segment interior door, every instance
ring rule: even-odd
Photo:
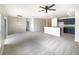
[[[0,55],[1,53],[1,14],[0,16]]]
[[[0,54],[2,54],[4,47],[5,42],[4,42],[6,38],[6,18],[5,20],[4,16],[1,15],[0,18]]]
[[[4,38],[6,38],[6,19],[4,19]]]

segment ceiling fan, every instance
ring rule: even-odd
[[[51,4],[53,5],[42,7],[43,6],[38,6],[44,10],[40,10],[39,12],[45,11],[46,14],[48,11],[48,10],[51,11],[56,11],[56,9],[50,9],[55,6],[55,4]]]

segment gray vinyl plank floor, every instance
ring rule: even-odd
[[[18,36],[20,36],[22,40],[21,41],[21,42],[14,44],[5,44],[4,51],[3,50],[3,55],[79,55],[79,43],[74,41],[74,35],[70,34],[64,34],[60,37],[55,36],[43,33],[36,33],[28,32],[30,33],[25,33],[21,35]],[[17,38],[18,34],[15,35],[11,36],[9,35],[10,38],[12,38],[16,36]],[[26,37],[23,39],[22,39],[22,35]],[[19,41],[19,39],[17,40],[16,38],[16,41]],[[27,37],[28,34],[28,39]],[[7,40],[9,39],[8,37]]]

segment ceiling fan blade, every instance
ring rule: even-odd
[[[47,9],[50,10],[56,11],[56,9]]]
[[[44,7],[40,6],[38,7],[45,9]]]
[[[38,11],[41,12],[45,10],[43,10]]]
[[[54,4],[52,4],[52,5],[47,8],[50,8],[54,6],[56,5]]]

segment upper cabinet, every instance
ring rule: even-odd
[[[75,24],[75,18],[69,18],[67,19],[63,19],[64,21],[65,26],[66,25],[71,24],[71,25]]]

